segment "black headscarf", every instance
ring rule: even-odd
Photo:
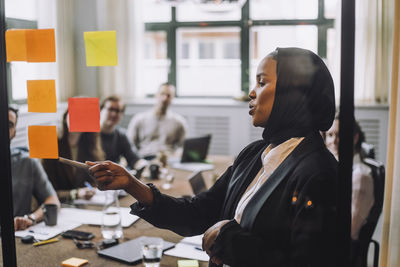
[[[277,62],[277,80],[275,98],[271,114],[263,132],[263,138],[266,142],[278,144],[292,137],[301,137],[305,136],[313,131],[326,131],[331,127],[335,114],[335,106],[334,87],[332,78],[326,66],[320,57],[308,50],[297,48],[278,48],[271,54]]]

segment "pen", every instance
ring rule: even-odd
[[[73,160],[68,159],[61,157],[58,158],[58,159],[61,163],[69,165],[77,168],[82,169],[88,172],[90,166],[87,165],[81,162],[80,162]],[[93,182],[96,183],[96,182],[95,178],[90,175],[87,177],[90,177]]]
[[[33,246],[39,246],[47,244],[52,243],[59,241],[59,239],[58,238],[54,238],[52,239],[46,240],[33,243]]]
[[[196,250],[203,251],[203,249],[199,247],[196,246],[194,247]]]
[[[90,166],[87,165],[81,162],[76,161],[68,159],[61,157],[59,157],[59,161],[62,163],[78,168],[88,170]]]

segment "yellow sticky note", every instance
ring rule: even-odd
[[[62,262],[62,266],[69,267],[78,267],[83,265],[89,262],[87,261],[89,260],[73,257],[68,259]]]
[[[56,99],[55,80],[27,80],[27,94],[28,112],[38,112],[55,113],[57,110]]]
[[[178,260],[178,267],[199,267],[199,262],[196,260]]]
[[[118,63],[117,52],[116,31],[96,31],[92,32],[84,32],[84,36],[86,55],[86,66],[116,66]]]
[[[29,157],[32,158],[57,159],[58,159],[58,148],[57,131],[56,126],[38,126],[28,126],[29,153]]]
[[[7,30],[5,34],[6,44],[6,48],[7,62],[16,61],[26,61],[27,59],[26,37],[26,35],[25,30],[21,29],[14,29],[12,30]]]

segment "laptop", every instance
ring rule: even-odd
[[[98,251],[99,256],[107,257],[121,262],[123,262],[131,265],[139,263],[142,261],[141,241],[147,238],[145,235],[140,237],[132,240]],[[163,251],[173,248],[175,244],[167,241],[163,241]]]
[[[201,136],[202,137],[189,138],[185,139],[183,146],[183,150],[181,160],[182,163],[189,162],[204,162],[208,154],[209,147],[211,138],[211,134],[207,134],[209,135]]]
[[[187,178],[191,186],[193,193],[196,195],[207,190],[207,188],[201,171],[197,172],[195,172]]]
[[[205,160],[208,154],[209,147],[211,139],[211,134],[203,136],[194,138],[189,138],[185,139],[183,146],[183,150],[180,162],[171,162],[170,164],[172,168],[178,169],[195,172],[200,171],[211,170],[214,168],[213,164],[205,163]]]

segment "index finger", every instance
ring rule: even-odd
[[[92,174],[99,171],[104,170],[110,169],[107,167],[109,167],[109,163],[105,162],[97,162],[99,163],[90,162],[86,161],[85,163],[88,165],[92,166],[88,169],[91,174]],[[94,163],[96,165],[90,165]]]

